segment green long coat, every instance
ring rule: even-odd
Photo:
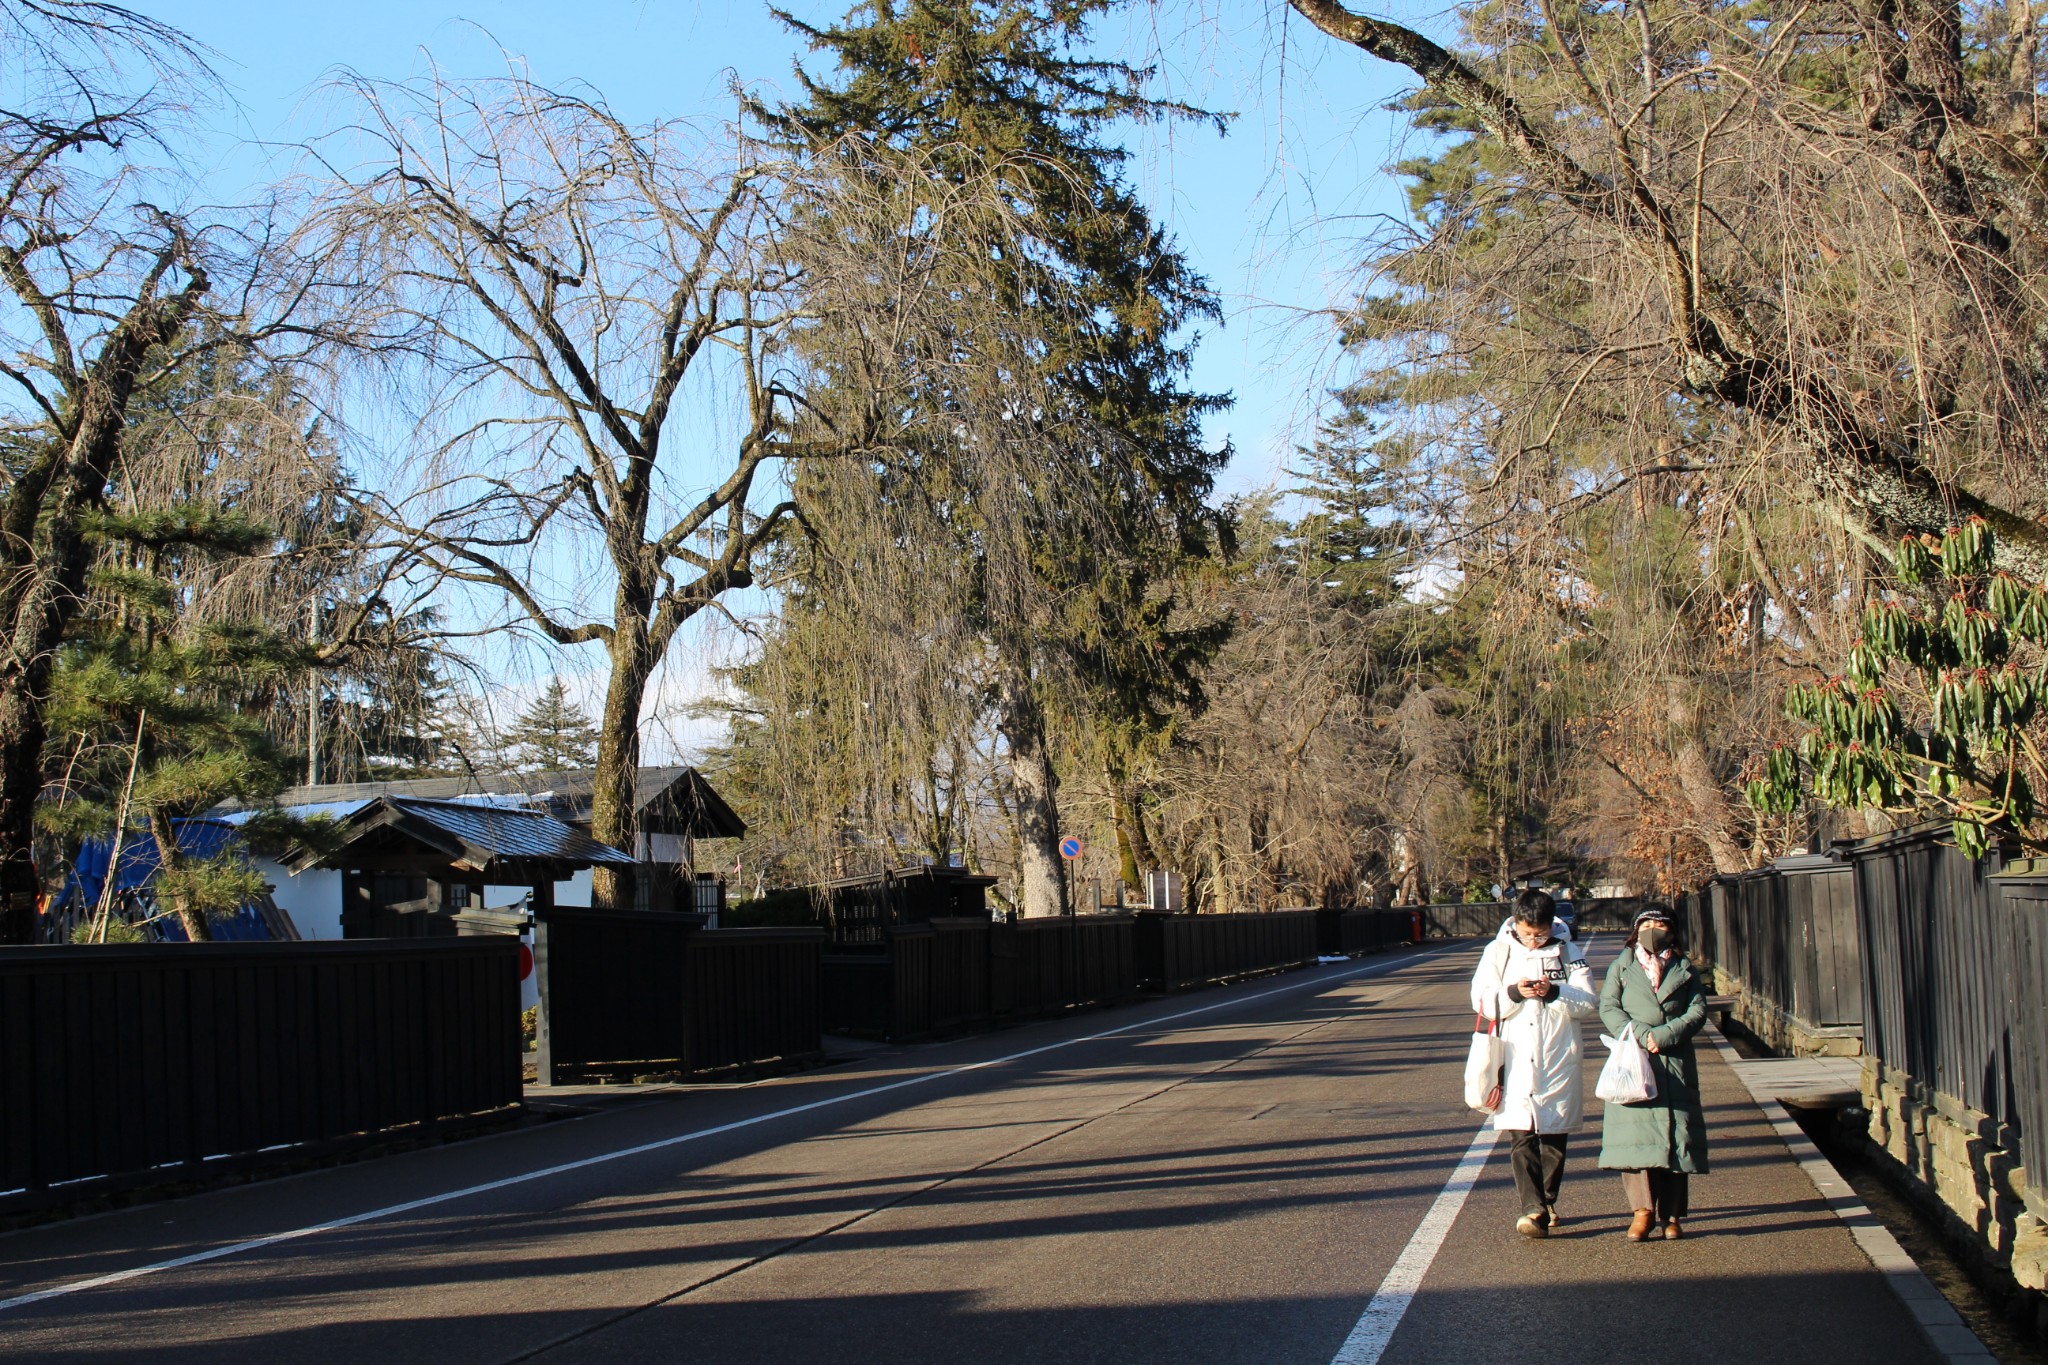
[[[1708,1169],[1707,1141],[1693,1040],[1706,1021],[1706,990],[1685,956],[1676,957],[1666,968],[1660,988],[1655,987],[1630,948],[1613,962],[1606,974],[1600,997],[1600,1013],[1608,1035],[1619,1038],[1627,1024],[1635,1022],[1639,1041],[1646,1031],[1661,1049],[1649,1057],[1659,1092],[1652,1100],[1634,1104],[1607,1103],[1604,1110],[1600,1167],[1619,1170],[1664,1169],[1703,1175]]]

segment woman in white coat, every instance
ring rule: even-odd
[[[1555,935],[1552,898],[1540,891],[1526,889],[1517,895],[1511,921],[1484,951],[1471,987],[1475,1013],[1498,1022],[1506,1058],[1500,1107],[1491,1119],[1496,1129],[1512,1137],[1511,1162],[1523,1211],[1515,1227],[1527,1237],[1544,1238],[1556,1223],[1555,1209],[1565,1160],[1568,1135],[1583,1125],[1583,1098],[1581,1021],[1598,1016],[1598,1001],[1583,954],[1566,936]]]

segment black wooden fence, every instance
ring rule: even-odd
[[[1168,991],[1311,963],[1318,957],[1372,953],[1425,937],[1491,937],[1509,911],[1500,903],[1380,909],[1308,909],[1253,913],[1193,915],[1145,911],[991,923],[983,918],[947,918],[878,928],[875,946],[827,953],[822,962],[823,1017],[825,1030],[906,1040],[969,1031],[1089,1005],[1117,1003],[1142,991]],[[1626,928],[1638,902],[1594,900],[1581,904],[1581,928]]]
[[[2034,1213],[2048,1212],[2048,873],[1999,877],[2001,897],[1998,947],[2008,999],[2005,1035],[2001,1052],[2010,1052],[2009,1077],[2014,1094],[2012,1110],[2019,1135],[2026,1188],[2023,1197]]]
[[[1317,910],[1291,910],[1262,913],[1194,915],[1142,912],[1135,917],[1134,957],[1139,986],[1170,991],[1257,972],[1313,963],[1317,955]]]
[[[518,942],[508,937],[431,940],[50,947],[0,950],[0,1211],[13,1211],[123,1188],[207,1178],[222,1170],[260,1168],[404,1134],[421,1134],[516,1106],[520,1099]]]
[[[1134,919],[1128,915],[1086,915],[1014,921],[990,926],[990,1004],[993,1017],[1002,1021],[1046,1016],[1080,1006],[1114,1004],[1134,995],[1137,985],[1134,951]]]
[[[992,1016],[988,963],[993,923],[986,919],[936,918],[921,924],[896,926],[889,931],[890,948],[896,962],[893,1028],[897,1037],[948,1034],[988,1027]]]
[[[1575,930],[1580,937],[1594,933],[1627,933],[1633,926],[1634,918],[1646,902],[1640,897],[1599,897],[1573,903]],[[1504,919],[1507,907],[1502,907]]]
[[[1865,1026],[1863,936],[1859,928],[1856,871],[1842,859],[1799,855],[1739,876],[1723,876],[1678,903],[1687,925],[1690,953],[1695,960],[1718,969],[1724,989],[1746,996],[1753,1014],[1748,1026],[1783,1030],[1806,1045],[1861,1036]]]
[[[535,967],[540,998],[538,1078],[542,1084],[563,1084],[590,1077],[641,1074],[699,1075],[770,1062],[807,1060],[821,1052],[819,1000],[823,930],[807,928],[704,929],[701,915],[557,907],[541,910],[536,928]]]
[[[1132,918],[1128,915],[1062,917],[1006,923],[953,917],[885,929],[884,951],[834,953],[824,961],[824,1015],[829,1031],[908,1039],[966,1032],[1082,1006],[1116,1003],[1136,993]]]
[[[1409,909],[1351,909],[1332,908],[1317,910],[1317,950],[1321,956],[1349,956],[1382,951],[1389,947],[1413,941],[1418,936],[1420,921],[1419,912]]]
[[[2007,914],[1993,876],[2000,868],[1996,855],[1980,860],[1965,856],[1939,831],[1912,831],[1862,843],[1847,850],[1853,868],[1872,1002],[1865,1033],[1867,1049],[1887,1065],[2004,1123],[2017,1123],[2014,1055],[2048,1046],[2048,1034],[2016,1032],[2011,962],[2004,943]]]
[[[993,923],[985,919],[939,919],[886,929],[883,949],[828,953],[823,962],[824,1021],[829,1031],[908,1039],[971,1031],[1084,1006],[1117,1003],[1145,990],[1165,991],[1313,962],[1318,954],[1319,922],[1326,912],[1305,910],[1224,915],[1165,914],[1089,915]],[[1351,912],[1387,920],[1354,920],[1350,936],[1371,942],[1347,951],[1367,951],[1408,939],[1409,912]]]
[[[1681,901],[1696,956],[1719,967],[1742,994],[1807,1026],[1861,1026],[1862,1046],[1927,1104],[1935,1091],[1993,1120],[2019,1146],[2031,1209],[2048,1212],[2048,873],[2006,874],[1998,856],[1967,858],[1938,827],[1917,829],[1840,847],[1831,858],[1794,858],[1741,877],[1722,877]]]
[[[1424,905],[1416,908],[1422,916],[1423,933],[1426,938],[1488,937],[1498,932],[1510,909],[1507,905],[1495,902]]]

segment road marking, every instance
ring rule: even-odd
[[[1481,1128],[1334,1358],[1331,1365],[1377,1365],[1498,1140],[1498,1132],[1489,1123]]]
[[[294,1241],[584,1169],[915,1086],[962,1075],[1152,1027],[1237,1007],[1275,996],[1351,978],[1383,974],[1472,945],[1463,941],[1421,953],[1303,980],[1187,1010],[940,1071],[931,1072],[710,1127],[315,1224],[1,1299],[0,1312]]]

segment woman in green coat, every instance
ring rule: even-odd
[[[1631,1104],[1608,1103],[1604,1111],[1600,1167],[1620,1171],[1633,1214],[1627,1237],[1642,1242],[1661,1226],[1664,1239],[1679,1239],[1688,1209],[1688,1176],[1709,1170],[1705,1126],[1693,1040],[1706,1020],[1706,991],[1681,949],[1669,909],[1653,903],[1638,915],[1625,945],[1606,973],[1600,999],[1600,1014],[1608,1034],[1618,1039],[1630,1028],[1648,1053],[1658,1092],[1653,1099]]]

